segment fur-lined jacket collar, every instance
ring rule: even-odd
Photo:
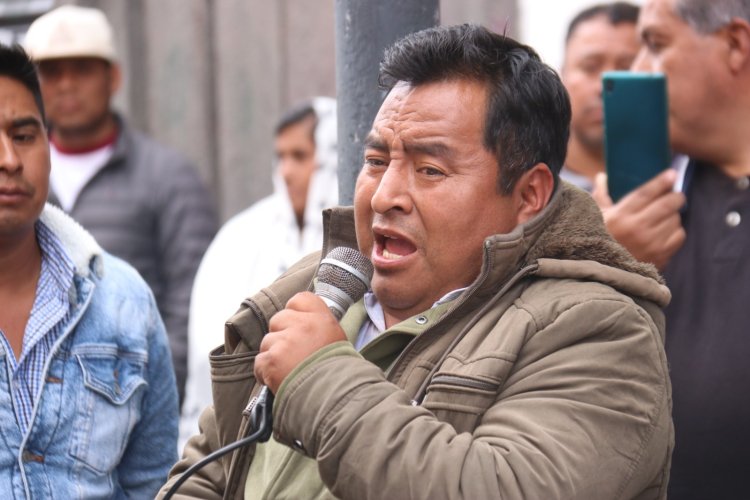
[[[74,265],[76,274],[83,277],[89,277],[92,272],[99,277],[103,275],[102,249],[90,233],[68,215],[56,206],[47,203],[40,217],[40,221],[46,225],[58,238]]]

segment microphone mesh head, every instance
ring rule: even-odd
[[[336,247],[327,254],[325,259],[330,262],[324,262],[320,265],[317,276],[317,281],[339,289],[347,295],[351,300],[347,307],[361,298],[369,288],[370,280],[373,273],[373,267],[370,261],[358,251],[347,247]],[[348,267],[353,268],[362,276],[360,277],[350,271]],[[338,266],[336,262],[344,263],[344,266]],[[359,278],[366,278],[365,283]]]

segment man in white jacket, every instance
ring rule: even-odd
[[[274,193],[249,207],[229,220],[221,229],[209,247],[198,269],[192,292],[188,331],[189,342],[188,375],[180,425],[180,451],[190,436],[198,433],[198,418],[203,409],[212,403],[208,356],[210,350],[223,342],[223,323],[237,310],[241,301],[272,281],[303,256],[319,249],[322,242],[321,210],[338,204],[336,136],[336,102],[332,98],[318,97],[285,114],[276,125],[274,147],[277,160],[273,176]]]

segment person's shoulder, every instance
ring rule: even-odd
[[[77,338],[82,342],[117,345],[120,350],[146,353],[153,346],[166,346],[168,341],[153,292],[132,265],[104,251],[99,257],[99,271],[89,276],[90,282],[79,282],[79,291],[87,304],[77,328]]]
[[[204,256],[204,261],[212,261],[243,256],[251,259],[253,253],[259,252],[264,248],[272,247],[277,243],[273,240],[273,227],[274,221],[269,219],[268,214],[273,212],[273,208],[276,203],[274,194],[259,201],[233,216],[223,224],[211,242]]]
[[[206,296],[210,295],[215,296],[221,292],[208,290],[220,285],[223,291],[240,288],[245,290],[263,286],[274,279],[278,271],[279,254],[285,242],[279,235],[279,224],[268,214],[274,212],[275,197],[272,195],[261,200],[230,218],[220,229],[211,242],[203,256],[195,278],[194,288],[201,290],[201,295]],[[276,258],[269,257],[276,254]]]
[[[277,212],[280,208],[282,200],[278,195],[274,193],[257,201],[250,206],[233,216],[222,226],[222,230],[226,229],[228,231],[243,231],[252,225],[267,221],[269,216]]]
[[[122,131],[122,137],[126,140],[126,144],[130,143],[131,146],[135,145],[143,149],[163,152],[166,154],[171,154],[181,156],[175,149],[170,147],[146,132],[132,125],[127,120],[120,118],[120,124]]]
[[[99,257],[101,260],[101,271],[97,277],[97,292],[114,295],[118,297],[122,300],[127,300],[144,301],[149,302],[154,300],[153,295],[150,288],[138,271],[130,264],[122,259],[103,250]]]
[[[537,279],[523,292],[521,299],[525,303],[547,308],[559,303],[563,307],[568,307],[594,299],[601,300],[620,300],[632,302],[632,297],[618,290],[610,283],[606,283],[596,279],[572,275],[566,276],[544,277]]]
[[[568,333],[574,337],[586,337],[595,331],[611,329],[612,335],[618,335],[639,329],[654,334],[658,333],[653,321],[660,321],[654,316],[661,305],[669,301],[669,292],[664,285],[650,278],[588,261],[570,261],[571,272],[554,276],[558,269],[546,276],[542,275],[534,279],[515,302],[515,307],[529,316],[539,332],[553,325],[574,325],[573,331]]]
[[[157,164],[159,169],[173,169],[179,171],[186,169],[195,170],[196,168],[190,160],[185,155],[174,148],[164,143],[143,131],[135,128],[128,124],[125,120],[121,120],[121,125],[123,129],[122,135],[124,140],[124,152],[125,156],[144,164]]]
[[[164,215],[170,206],[184,213],[188,212],[210,214],[210,218],[202,217],[191,221],[190,227],[200,227],[209,228],[207,224],[199,224],[210,221],[210,235],[214,235],[216,227],[214,199],[209,190],[207,184],[201,176],[197,165],[181,153],[132,128],[124,128],[124,145],[121,152],[124,163],[132,173],[132,184],[152,206],[152,210]]]
[[[274,215],[280,210],[281,204],[280,196],[273,194],[262,199],[228,219],[222,226],[215,237],[214,242],[220,242],[230,244],[254,239],[253,232],[257,231],[263,228],[272,226],[275,222]]]

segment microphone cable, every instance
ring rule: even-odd
[[[253,399],[243,413],[250,412],[251,417],[251,424],[256,430],[252,434],[223,447],[213,452],[191,466],[186,470],[172,486],[165,495],[164,500],[170,500],[177,491],[181,485],[195,473],[208,464],[239,448],[246,446],[255,442],[266,442],[270,437],[272,433],[272,410],[274,399],[274,395],[270,391],[267,386],[263,386],[258,396]]]

